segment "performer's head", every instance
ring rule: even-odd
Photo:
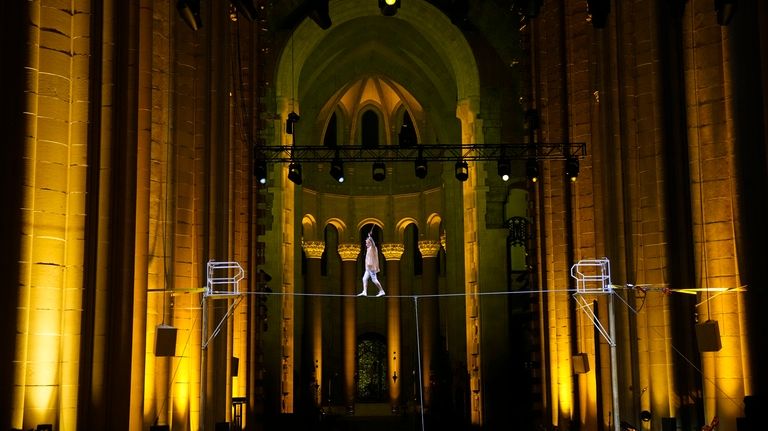
[[[372,245],[372,240],[370,236],[366,239],[365,243],[366,247],[371,247]]]

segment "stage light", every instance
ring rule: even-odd
[[[288,170],[288,179],[294,183],[298,185],[302,185],[302,168],[300,163],[296,162],[290,162]]]
[[[372,175],[374,180],[378,182],[383,181],[386,176],[386,170],[384,162],[374,162],[372,168]]]
[[[267,166],[266,161],[262,160],[256,160],[254,163],[254,175],[257,179],[260,184],[266,184],[267,180]]]
[[[292,111],[288,115],[286,121],[286,133],[288,134],[292,134],[294,133],[295,123],[299,121],[300,120],[300,116],[296,113]]]
[[[455,175],[456,179],[463,182],[468,179],[468,166],[467,162],[463,160],[460,160],[455,163]]]
[[[640,414],[640,418],[642,422],[649,422],[652,418],[651,412],[647,410],[643,410]]]
[[[535,158],[528,158],[526,162],[526,177],[532,182],[537,182],[539,174],[538,163]]]
[[[343,164],[341,160],[337,157],[332,160],[330,170],[330,174],[334,179],[340,183],[344,182]]]
[[[501,178],[505,182],[509,180],[511,171],[510,161],[506,159],[500,159],[497,163],[497,170],[498,174]]]
[[[393,16],[397,13],[397,9],[399,9],[401,4],[401,0],[378,0],[378,4],[382,14],[385,16]]]
[[[575,182],[579,174],[580,167],[579,166],[579,160],[575,157],[571,156],[567,158],[565,165],[565,175],[570,181]]]
[[[232,4],[234,4],[237,10],[245,16],[249,21],[254,21],[257,17],[257,11],[253,3],[253,0],[231,0]]]
[[[200,0],[179,0],[177,4],[177,9],[181,17],[190,28],[195,31],[202,27],[202,21],[200,15]]]
[[[415,162],[415,174],[418,178],[422,179],[426,177],[428,172],[427,163],[426,159],[420,156]]]

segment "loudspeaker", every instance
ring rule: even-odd
[[[157,326],[156,330],[155,347],[155,355],[159,357],[170,357],[175,356],[176,342],[177,328],[162,324]]]
[[[700,352],[713,352],[721,350],[722,347],[720,337],[718,322],[714,320],[708,320],[704,322],[696,324],[696,334],[698,346]]]
[[[663,417],[662,420],[662,431],[677,431],[677,427],[676,420],[674,417]]]
[[[239,366],[239,358],[235,357],[231,357],[231,373],[233,377],[237,377],[238,376]]]
[[[589,359],[586,353],[579,353],[572,357],[572,366],[574,374],[584,374],[590,371]]]

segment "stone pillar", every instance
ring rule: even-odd
[[[342,284],[341,293],[347,296],[343,297],[342,316],[343,337],[342,341],[343,351],[343,392],[344,402],[348,413],[353,415],[356,391],[356,316],[355,299],[357,278],[356,273],[356,264],[360,249],[359,244],[339,244],[338,251],[342,261],[342,273],[341,278]]]
[[[321,298],[316,296],[308,296],[307,301],[308,319],[305,320],[305,324],[310,335],[310,345],[313,371],[312,378],[314,380],[313,389],[312,400],[315,406],[320,407],[321,400],[322,372],[322,309]],[[302,243],[307,260],[305,279],[305,285],[306,293],[311,294],[316,294],[321,293],[321,259],[325,246],[324,242],[320,241],[308,241]]]
[[[422,359],[422,383],[424,390],[423,408],[429,410],[432,398],[431,383],[433,379],[432,360],[435,354],[437,335],[439,331],[438,318],[438,297],[419,299],[420,324]],[[426,240],[428,241],[419,241],[418,245],[423,259],[422,295],[436,295],[438,291],[438,274],[437,255],[440,248],[440,242]]]
[[[382,244],[381,250],[386,259],[387,275],[386,279],[387,305],[387,335],[388,357],[388,372],[390,403],[393,414],[400,412],[402,379],[401,362],[401,339],[400,298],[396,297],[400,295],[400,260],[404,251],[404,244]]]

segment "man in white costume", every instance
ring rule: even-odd
[[[369,279],[378,287],[379,291],[377,297],[385,295],[385,293],[380,283],[377,278],[377,274],[380,270],[378,259],[378,250],[372,238],[372,232],[369,232],[368,238],[366,240],[366,248],[367,248],[365,260],[365,273],[362,280],[363,286],[363,291],[357,295],[360,296],[367,296],[367,288]]]

